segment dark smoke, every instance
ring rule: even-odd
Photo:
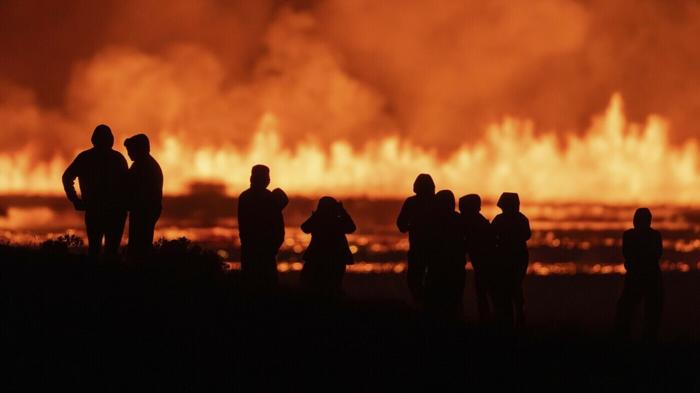
[[[629,118],[640,121],[653,112],[671,120],[673,140],[681,141],[700,133],[694,117],[700,110],[700,45],[700,3],[693,1],[603,0],[507,1],[452,1],[428,2],[420,0],[276,1],[171,1],[87,1],[65,2],[8,0],[0,2],[0,128],[0,152],[13,151],[29,144],[45,157],[60,149],[65,154],[85,145],[93,124],[107,121],[119,133],[148,131],[191,138],[198,143],[246,144],[264,111],[276,113],[285,141],[351,139],[359,143],[383,133],[400,133],[425,146],[446,150],[460,142],[478,139],[486,125],[508,114],[533,119],[540,130],[584,130],[591,116],[604,108],[613,92],[621,91]]]

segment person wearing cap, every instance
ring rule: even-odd
[[[163,174],[160,166],[150,153],[150,142],[146,134],[139,134],[125,140],[124,145],[130,158],[133,162],[128,172],[129,216],[129,238],[127,250],[130,260],[138,259],[148,256],[152,250],[155,226],[161,214],[162,209],[163,183]]]
[[[435,184],[430,174],[419,174],[415,180],[413,186],[414,195],[409,197],[404,201],[397,219],[396,224],[400,232],[404,233],[408,232],[409,244],[407,259],[407,273],[406,278],[409,291],[414,301],[420,304],[424,299],[424,283],[427,266],[434,252],[434,237],[431,232],[431,216],[433,211],[435,194]]]
[[[520,212],[520,201],[517,193],[504,192],[499,199],[496,205],[503,211],[493,219],[492,224],[496,242],[496,258],[498,297],[497,306],[499,317],[508,327],[512,327],[514,322],[516,327],[522,327],[524,323],[524,298],[522,284],[529,262],[529,255],[527,243],[531,236],[531,231],[528,218]]]
[[[629,335],[635,307],[640,303],[644,302],[644,332],[645,338],[653,341],[657,339],[663,303],[663,289],[661,272],[659,262],[663,252],[662,238],[661,233],[651,227],[652,219],[652,212],[647,208],[640,208],[635,211],[633,219],[633,228],[624,231],[622,248],[626,272],[623,290],[617,306],[616,327],[619,334],[625,336]]]
[[[244,278],[249,285],[264,288],[277,285],[277,268],[276,259],[277,253],[284,240],[285,230],[282,211],[289,201],[286,195],[280,188],[271,191],[267,189],[270,183],[269,167],[263,165],[254,165],[251,171],[250,187],[241,193],[238,199],[237,215],[241,248],[241,270]]]
[[[88,253],[91,258],[98,258],[102,251],[104,240],[104,255],[108,258],[116,258],[123,233],[126,217],[126,179],[128,167],[126,160],[122,154],[112,149],[114,142],[114,137],[110,128],[106,125],[100,124],[94,130],[91,140],[93,147],[80,153],[67,168],[61,178],[67,198],[74,206],[76,210],[85,212],[85,223],[88,240]],[[81,194],[76,191],[74,184],[77,177]]]

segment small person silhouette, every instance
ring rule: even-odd
[[[415,180],[413,187],[415,195],[408,197],[403,204],[397,220],[397,227],[403,233],[409,232],[409,249],[407,257],[407,284],[413,300],[417,303],[421,303],[424,299],[424,283],[427,265],[432,253],[431,214],[432,216],[435,193],[435,184],[429,174],[419,174]]]
[[[150,153],[150,142],[146,134],[139,134],[125,140],[124,145],[130,158],[133,162],[128,172],[129,208],[129,238],[127,250],[130,258],[136,260],[148,256],[152,251],[155,226],[161,214],[162,209],[163,183],[163,174],[160,166]]]
[[[284,240],[285,230],[282,211],[289,201],[286,195],[280,188],[273,191],[267,189],[270,182],[269,169],[266,165],[254,165],[251,171],[250,188],[241,193],[238,200],[238,217],[239,235],[241,243],[241,270],[244,278],[249,285],[263,289],[275,286],[278,279],[277,272],[276,255]]]
[[[496,243],[497,267],[497,284],[498,300],[496,306],[499,315],[499,319],[509,327],[513,327],[513,321],[516,327],[522,327],[524,323],[524,299],[522,287],[522,282],[526,274],[529,261],[529,255],[527,243],[531,236],[531,231],[528,218],[520,212],[520,203],[518,194],[506,192],[500,196],[497,205],[503,212],[496,216],[492,222]]]
[[[317,209],[301,226],[302,231],[312,236],[310,243],[303,256],[305,262],[301,274],[301,282],[303,286],[311,291],[330,295],[337,295],[341,293],[342,279],[347,265],[353,264],[353,257],[345,234],[353,233],[356,229],[354,222],[341,203],[328,196],[324,196],[319,200]]]
[[[481,198],[476,194],[470,194],[460,198],[459,207],[465,234],[465,249],[471,261],[474,273],[474,281],[477,305],[480,320],[484,322],[491,319],[494,305],[494,273],[495,237],[491,224],[481,213]]]
[[[465,266],[466,262],[464,245],[465,239],[465,233],[460,214],[455,211],[455,197],[451,190],[442,190],[435,194],[434,210],[432,224],[432,232],[434,236],[433,256],[428,263],[425,284],[426,305],[429,311],[445,317],[460,317],[462,310],[462,304],[465,281]]]
[[[646,339],[653,341],[658,337],[663,301],[663,289],[661,271],[658,263],[663,253],[662,238],[661,233],[651,227],[652,213],[648,208],[640,208],[635,211],[633,221],[634,227],[625,231],[623,235],[623,254],[625,261],[626,272],[623,290],[617,306],[616,326],[619,334],[626,336],[630,334],[631,323],[635,307],[640,303],[644,302],[644,335]]]
[[[126,217],[125,187],[128,165],[122,154],[112,149],[115,139],[108,125],[100,124],[94,130],[91,140],[93,148],[80,153],[65,171],[62,177],[62,181],[67,198],[72,202],[76,210],[85,212],[85,222],[88,239],[88,253],[91,258],[98,258],[102,250],[102,244],[104,238],[104,254],[106,258],[116,259],[124,229]],[[74,181],[78,178],[80,190],[80,196],[75,192]]]

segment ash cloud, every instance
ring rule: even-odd
[[[62,4],[38,1],[0,1],[0,111],[1,125],[0,152],[10,152],[28,146],[45,158],[58,150],[65,155],[85,145],[93,125],[102,121],[112,125],[121,138],[142,130],[158,135],[176,135],[194,143],[245,146],[262,114],[269,110],[277,115],[285,143],[312,140],[324,143],[343,138],[357,144],[382,135],[397,133],[426,147],[446,152],[460,143],[478,141],[486,125],[509,115],[533,119],[539,129],[572,132],[585,129],[592,115],[602,110],[615,90],[623,94],[630,119],[640,121],[653,112],[669,118],[675,142],[691,138],[700,132],[694,117],[700,110],[700,49],[694,41],[700,34],[700,5],[693,1],[564,0],[542,1],[445,1],[438,4],[417,0],[387,1],[172,1],[165,8],[161,1],[105,1]]]

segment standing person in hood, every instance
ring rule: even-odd
[[[161,214],[162,209],[163,183],[163,174],[158,162],[150,155],[150,143],[148,137],[144,134],[139,134],[127,139],[124,143],[128,154],[133,163],[128,172],[129,208],[129,231],[128,254],[131,259],[138,259],[148,256],[152,250],[155,226]]]
[[[352,219],[341,203],[329,196],[324,196],[319,200],[317,209],[312,214],[301,226],[303,232],[311,235],[311,241],[303,256],[305,262],[301,275],[301,282],[303,286],[313,292],[329,295],[338,295],[342,293],[342,281],[347,265],[353,264],[353,256],[347,240],[346,235],[354,232],[356,227]]]
[[[433,252],[433,237],[431,233],[431,216],[433,209],[435,194],[435,184],[430,174],[419,174],[415,180],[413,187],[415,195],[408,197],[403,204],[396,223],[399,230],[403,233],[409,232],[409,249],[407,257],[407,284],[413,300],[418,303],[424,301],[424,283],[427,266]]]
[[[476,194],[470,194],[459,198],[459,207],[465,234],[465,248],[473,268],[477,307],[481,322],[485,322],[491,319],[494,306],[494,275],[495,237],[490,221],[481,214],[481,198]]]
[[[633,223],[634,227],[624,232],[623,237],[623,254],[625,261],[626,274],[622,294],[618,302],[616,326],[619,334],[625,336],[629,334],[635,307],[640,303],[644,302],[644,333],[646,338],[652,341],[657,339],[663,303],[663,289],[661,272],[659,263],[663,250],[661,233],[651,227],[652,217],[651,211],[647,208],[638,208],[634,214]]]
[[[529,261],[529,255],[527,243],[531,236],[531,231],[528,218],[520,212],[520,203],[518,194],[505,192],[500,196],[497,205],[503,212],[496,216],[492,222],[496,243],[497,267],[499,276],[497,285],[499,294],[497,304],[499,317],[508,327],[512,327],[514,322],[517,327],[522,327],[524,320],[524,299],[522,287],[522,282],[526,274]]]
[[[101,255],[104,239],[104,256],[110,259],[116,258],[123,233],[126,217],[126,179],[128,167],[125,159],[122,154],[112,149],[114,137],[108,125],[100,124],[95,128],[91,140],[94,147],[80,153],[69,166],[63,174],[62,181],[67,198],[72,202],[76,210],[85,212],[85,222],[88,239],[88,250],[90,258],[97,258]],[[74,184],[76,177],[79,183],[80,195],[76,192]]]
[[[433,255],[428,263],[425,284],[426,307],[434,316],[451,319],[461,319],[463,310],[463,302],[465,279],[465,267],[466,263],[464,245],[465,238],[464,227],[459,213],[455,211],[455,196],[451,190],[442,190],[436,193],[432,221],[432,232],[434,239]]]
[[[241,247],[241,272],[247,284],[254,288],[267,289],[276,286],[278,279],[276,257],[279,249],[284,241],[285,229],[282,211],[288,202],[287,196],[281,189],[269,190],[270,178],[269,168],[264,165],[254,165],[251,171],[250,182],[250,188],[242,192],[239,197],[237,214]]]

